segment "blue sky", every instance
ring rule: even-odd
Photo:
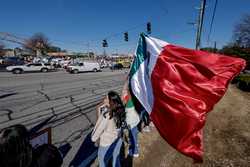
[[[104,51],[101,45],[102,40],[106,38],[110,46],[106,49],[108,53],[133,53],[135,48],[139,33],[146,30],[146,24],[149,20],[152,25],[152,36],[157,37],[169,42],[193,49],[195,45],[195,27],[186,23],[197,20],[198,10],[194,8],[200,6],[200,0],[1,0],[0,13],[1,26],[0,27],[0,32],[8,32],[18,36],[27,38],[37,32],[42,32],[47,36],[52,44],[71,51],[78,51],[87,52],[87,43],[90,43],[90,50],[100,54]],[[213,26],[210,44],[207,39],[215,0],[207,0],[207,6],[205,14],[205,19],[202,37],[202,46],[212,46],[212,41],[217,41],[217,45],[220,47],[231,41],[233,28],[244,14],[250,14],[250,0],[218,0],[217,10]],[[123,32],[128,31],[129,35],[129,43],[123,40]],[[13,47],[14,45],[10,43],[4,43],[8,47]]]

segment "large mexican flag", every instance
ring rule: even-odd
[[[189,49],[173,45],[161,40],[141,34],[135,55],[135,58],[130,71],[129,78],[130,84],[133,94],[147,111],[162,137],[171,145],[179,151],[197,161],[202,161],[203,150],[202,133],[202,129],[205,123],[207,113],[212,110],[214,105],[220,100],[226,91],[229,83],[245,66],[245,61],[242,59],[211,53]]]

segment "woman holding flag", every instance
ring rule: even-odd
[[[117,92],[111,91],[110,91],[105,99],[103,103],[105,107],[100,108],[104,111],[99,112],[100,114],[97,121],[94,129],[92,133],[92,137],[91,138],[93,142],[98,142],[99,146],[98,151],[98,157],[99,165],[100,167],[104,167],[108,166],[108,162],[112,157],[112,165],[113,167],[117,167],[121,166],[120,161],[120,150],[122,143],[122,129],[125,125],[125,118],[126,120],[125,110],[124,106],[120,97]]]

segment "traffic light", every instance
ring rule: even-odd
[[[124,35],[124,40],[127,41],[128,41],[128,32],[125,32]]]
[[[151,34],[151,23],[149,21],[147,24],[147,33],[150,34]]]
[[[103,40],[102,45],[104,47],[108,47],[108,45],[107,40]]]

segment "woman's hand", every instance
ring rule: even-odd
[[[109,103],[108,96],[105,96],[105,97],[99,105],[97,106],[96,111],[97,118],[99,118],[99,117],[101,113],[101,108],[105,107],[109,107]]]
[[[103,101],[103,105],[105,106],[109,106],[109,101],[108,96],[106,96]]]

